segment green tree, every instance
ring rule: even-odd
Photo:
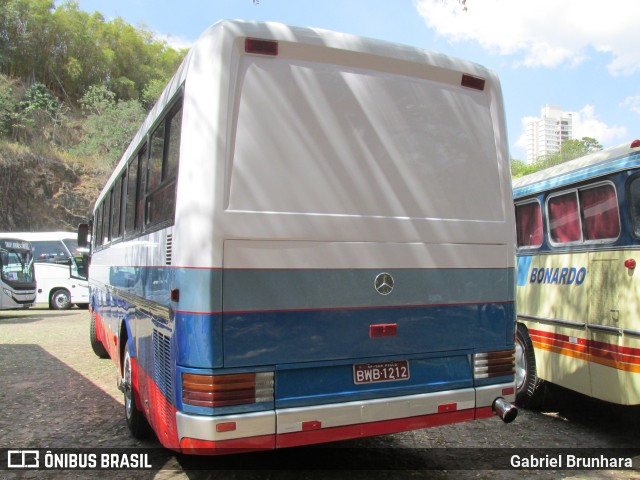
[[[559,151],[541,158],[537,162],[542,164],[543,168],[547,168],[571,160],[578,158],[602,149],[602,145],[595,139],[591,137],[583,137],[581,140],[573,139],[563,142]]]
[[[140,99],[148,83],[157,79],[165,83],[175,71],[186,52],[173,50],[164,42],[156,40],[153,34],[145,28],[135,28],[120,18],[107,22],[100,13],[89,14],[80,10],[76,1],[68,1],[57,5],[51,0],[1,0],[0,5],[0,73],[20,79],[29,85],[35,83],[42,83],[57,96],[74,105],[91,85],[102,84],[108,87],[121,99]]]
[[[46,86],[40,83],[35,83],[25,90],[24,99],[18,103],[18,110],[16,116],[16,121],[13,126],[17,137],[24,141],[39,144],[49,141],[55,145],[58,139],[58,130],[65,120],[68,110],[66,106],[53,96]]]
[[[100,159],[100,163],[106,167],[113,167],[117,162],[146,116],[146,112],[138,100],[120,100],[111,104],[107,103],[100,103],[104,108],[100,112],[94,111],[83,124],[83,140],[78,146],[71,150],[73,154],[83,156],[87,155]]]
[[[519,160],[512,160],[511,167],[512,177],[516,178],[548,168],[586,155],[603,149],[602,145],[594,138],[590,137],[583,137],[581,140],[573,139],[563,142],[559,151],[549,155],[540,157],[531,165]]]
[[[16,113],[18,106],[18,100],[14,92],[15,85],[15,81],[0,73],[0,136],[7,136],[11,131],[16,118]]]
[[[106,112],[110,108],[114,106],[116,102],[116,94],[103,85],[91,85],[80,101],[83,109],[90,114],[100,115]]]

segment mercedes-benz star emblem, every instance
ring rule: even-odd
[[[381,273],[376,276],[374,283],[374,286],[377,292],[382,295],[387,295],[391,293],[394,287],[394,279],[390,274],[386,273]]]

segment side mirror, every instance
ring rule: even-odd
[[[78,225],[78,238],[77,236],[78,247],[83,248],[87,248],[89,245],[89,234],[90,230],[89,228],[89,224],[84,223]]]

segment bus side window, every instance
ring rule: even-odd
[[[94,241],[96,246],[101,246],[103,243],[102,228],[103,214],[104,200],[98,207],[96,213],[96,217],[94,223]]]
[[[631,217],[633,228],[633,233],[635,237],[640,237],[640,177],[636,177],[635,179],[631,181],[629,190],[630,196],[630,207]]]
[[[620,223],[618,209],[618,204],[615,189],[611,184],[606,184],[579,190],[580,205],[582,212],[584,234],[586,241],[601,240],[609,240],[617,238],[620,233]]]
[[[103,235],[101,243],[104,245],[110,242],[110,236],[111,214],[112,203],[113,189],[112,189],[106,196],[104,200],[104,207],[103,216],[102,231]]]
[[[120,237],[123,231],[121,223],[123,201],[122,203],[123,185],[124,177],[122,174],[116,181],[113,191],[112,221],[111,222],[111,239],[114,240]]]
[[[543,237],[543,228],[540,204],[536,201],[523,204],[516,205],[516,217],[517,247],[538,247],[542,245]]]
[[[181,103],[178,103],[167,115],[164,120],[154,132],[151,139],[151,154],[149,158],[147,189],[147,211],[146,221],[147,225],[163,224],[173,220],[175,201],[175,191],[179,151],[181,131],[181,122],[182,116]]]
[[[136,209],[136,199],[138,172],[138,166],[139,158],[136,154],[128,163],[127,168],[127,181],[125,207],[125,234],[129,235],[134,232],[135,227]]]
[[[568,243],[582,241],[582,232],[576,190],[571,192],[560,194],[549,198],[547,204],[549,227],[549,234],[552,242],[557,243]]]

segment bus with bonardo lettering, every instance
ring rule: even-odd
[[[601,400],[623,405],[640,405],[640,283],[636,266],[640,256],[640,140],[631,142],[591,154],[514,180],[513,189],[516,213],[517,249],[517,337],[516,346],[517,370],[516,379],[518,404],[538,403],[537,388],[543,380]]]
[[[495,74],[479,65],[418,49],[339,33],[267,23],[221,21],[205,32],[193,47],[134,138],[95,203],[91,224],[79,226],[80,241],[91,233],[90,289],[91,341],[96,354],[114,359],[124,397],[126,419],[133,435],[142,436],[150,425],[164,446],[187,453],[211,453],[280,448],[397,432],[495,416],[511,422],[518,412],[514,407],[515,258],[513,208],[501,88]]]
[[[33,306],[36,296],[36,282],[33,261],[33,250],[31,244],[23,239],[9,236],[0,236],[0,286],[2,290],[0,294],[0,309],[25,309]]]

